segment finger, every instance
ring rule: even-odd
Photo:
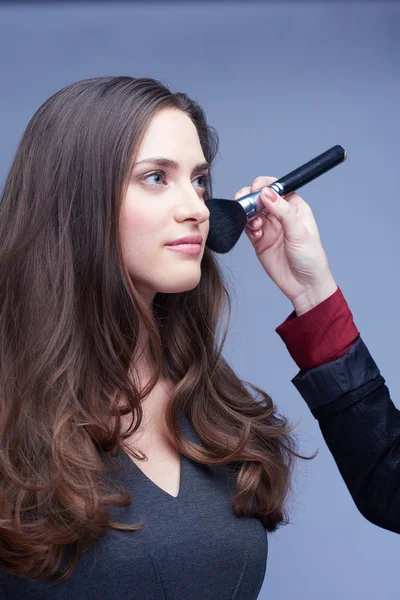
[[[299,217],[298,212],[299,202],[293,198],[294,202],[289,202],[279,196],[275,191],[268,187],[262,189],[261,199],[267,210],[281,223],[285,236],[292,239],[301,240],[308,234],[308,229]]]
[[[246,228],[245,231],[245,232],[247,236],[252,242],[256,241],[260,238],[262,237],[263,230],[261,229],[259,229],[255,231],[250,230]]]
[[[296,210],[296,214],[300,219],[309,231],[315,236],[319,238],[320,236],[318,228],[311,207],[304,201],[302,197],[295,193],[292,193],[286,196],[285,195],[285,200],[289,202]]]
[[[235,200],[237,200],[246,195],[251,193],[251,188],[248,186],[242,188],[236,192],[233,198]]]
[[[272,246],[275,242],[277,238],[282,232],[282,226],[278,219],[269,212],[267,216],[263,216],[263,225],[259,229],[253,230],[249,229],[247,224],[245,231],[249,238],[253,242],[262,239],[265,246],[268,247]]]
[[[270,185],[274,182],[277,181],[277,178],[269,176],[260,176],[253,180],[251,187],[251,192],[253,192]]]
[[[266,215],[262,213],[260,215],[253,219],[249,221],[246,225],[250,230],[257,230],[261,228],[264,224],[266,219]]]

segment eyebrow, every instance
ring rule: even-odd
[[[153,164],[167,168],[174,169],[179,169],[179,163],[171,159],[166,158],[162,157],[150,157],[152,158],[147,158],[133,164],[133,168],[143,163],[149,163]],[[198,164],[193,168],[192,173],[210,168],[209,163],[203,162]]]

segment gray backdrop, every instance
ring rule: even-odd
[[[356,323],[388,383],[395,401],[400,397],[398,376],[399,294],[399,196],[396,181],[399,171],[399,45],[400,7],[397,2],[373,2],[211,3],[109,3],[25,5],[16,3],[0,6],[0,59],[1,63],[0,126],[0,179],[4,178],[20,135],[36,108],[56,90],[74,81],[91,76],[118,74],[157,77],[175,89],[188,92],[204,106],[210,122],[219,130],[221,144],[215,171],[215,196],[229,197],[261,173],[278,177],[335,144],[347,147],[348,161],[301,190],[303,197],[313,208],[333,272],[352,309]],[[291,311],[291,305],[263,272],[245,235],[232,252],[221,259],[234,291],[233,314],[225,352],[240,376],[266,389],[292,421],[297,422],[302,452],[310,453],[319,448],[318,458],[297,468],[295,491],[292,501],[292,523],[271,536],[267,571],[260,599],[394,599],[399,597],[398,568],[400,537],[370,524],[357,511],[326,448],[315,421],[290,381],[298,371],[274,329]]]

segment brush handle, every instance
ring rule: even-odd
[[[346,158],[346,151],[341,145],[336,145],[274,182],[268,186],[282,197],[291,193],[315,179],[332,168],[343,162]],[[248,221],[254,218],[266,208],[261,200],[260,190],[256,191],[243,197],[238,200],[246,212]]]
[[[342,146],[336,145],[278,180],[269,186],[275,190],[279,195],[283,196],[293,192],[344,161],[346,157],[346,151]]]

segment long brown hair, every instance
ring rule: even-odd
[[[142,523],[127,526],[112,522],[107,506],[129,506],[130,494],[108,487],[104,456],[116,456],[126,438],[140,427],[142,416],[141,402],[163,376],[173,383],[173,401],[169,404],[166,419],[177,450],[192,460],[213,465],[237,464],[237,480],[232,502],[237,516],[259,516],[270,532],[286,520],[285,507],[295,443],[286,420],[278,415],[270,397],[262,390],[241,380],[223,358],[222,351],[228,329],[231,309],[229,293],[213,253],[205,248],[200,285],[190,291],[174,294],[156,294],[152,307],[146,306],[135,289],[124,264],[119,239],[119,213],[133,159],[151,118],[162,107],[175,107],[185,112],[195,124],[206,160],[211,164],[218,150],[218,135],[207,123],[202,107],[182,93],[174,93],[154,78],[96,77],[69,85],[49,98],[34,114],[20,142],[2,193],[0,220],[0,568],[33,579],[62,580],[72,572],[84,547],[97,539],[105,527],[139,529]],[[138,389],[129,373],[137,345],[139,323],[145,323],[156,372],[145,389]],[[183,409],[207,450],[180,435],[179,414]],[[120,398],[132,416],[132,428],[122,432]],[[74,557],[65,570],[60,569],[66,545],[75,547]],[[225,313],[228,318],[220,340],[220,329]]]

